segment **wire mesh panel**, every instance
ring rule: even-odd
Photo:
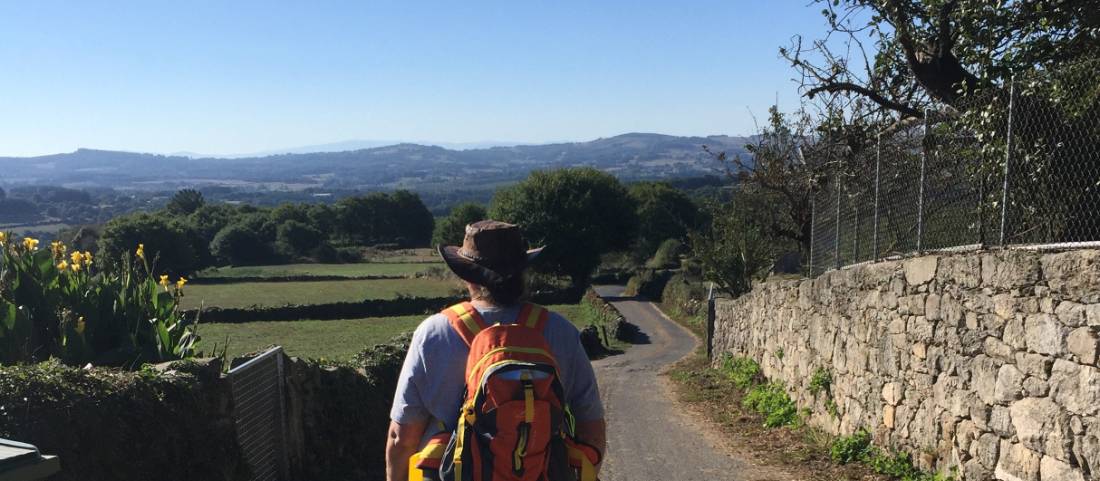
[[[1057,247],[1100,242],[1100,84],[1094,81],[1100,62],[1087,62],[1011,80],[1007,85],[985,89],[956,104],[928,111],[921,121],[895,124],[879,135],[872,150],[829,154],[834,168],[827,182],[822,182],[815,194],[810,275],[869,260],[929,251],[964,248],[1042,244]]]
[[[231,370],[229,374],[235,405],[235,419],[238,441],[245,459],[253,473],[252,479],[258,481],[285,480],[287,471],[284,438],[283,357],[281,348],[275,347],[255,358]]]
[[[1074,243],[1100,240],[1100,87],[1095,80],[1100,62],[1089,62],[1052,71],[1047,71],[1016,79],[1013,86],[1011,116],[1011,144],[1005,225],[1005,244]]]

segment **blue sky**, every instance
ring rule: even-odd
[[[796,33],[817,37],[825,28],[818,7],[805,0],[737,1],[571,1],[427,2],[319,1],[57,2],[0,2],[0,155],[33,155],[70,151],[82,147],[154,152],[246,153],[355,139],[455,142],[587,140],[635,131],[680,135],[745,134],[754,130],[751,112],[761,118],[776,99],[788,110],[798,105],[792,70],[776,53]]]

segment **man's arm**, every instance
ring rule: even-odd
[[[580,421],[576,423],[575,431],[576,439],[579,441],[596,448],[601,453],[601,466],[603,461],[602,457],[606,454],[606,423],[604,419],[599,419],[588,421]],[[598,472],[600,465],[596,466]]]
[[[397,423],[396,421],[391,421],[386,442],[386,481],[408,481],[409,458],[416,452],[428,422]]]

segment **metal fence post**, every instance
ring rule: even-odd
[[[713,360],[714,336],[716,320],[715,300],[714,291],[714,284],[711,282],[710,290],[708,294],[707,312],[706,341],[706,352],[708,360]]]
[[[856,263],[860,262],[859,251],[860,229],[860,219],[859,202],[853,202],[852,210],[854,214],[853,231],[853,244],[852,263]]]
[[[1012,142],[1014,109],[1015,87],[1015,76],[1013,75],[1010,80],[1009,100],[1007,124],[1005,161],[1003,174],[1002,207],[1001,212],[999,244],[1002,249],[1005,245],[1006,237],[1007,200],[1008,196],[1010,169],[1012,154]]]
[[[840,249],[840,234],[841,226],[840,222],[841,202],[841,192],[840,173],[837,171],[835,185],[836,193],[836,205],[834,222],[835,228],[834,250],[835,268],[839,270],[841,268]]]
[[[808,268],[807,271],[807,277],[814,277],[814,248],[816,219],[816,191],[811,193],[811,220],[810,218],[811,225]]]
[[[872,261],[878,261],[879,209],[880,181],[881,145],[881,131],[876,136],[876,148],[875,179],[873,223]]]
[[[928,109],[925,109],[923,123],[924,127],[921,144],[919,191],[918,204],[917,237],[916,253],[922,252],[924,212],[926,164],[929,137],[928,132],[929,127],[928,116]]]

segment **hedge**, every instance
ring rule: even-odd
[[[292,305],[272,307],[235,308],[206,307],[201,311],[201,322],[224,323],[239,323],[261,321],[334,320],[373,317],[384,317],[433,313],[468,298],[464,296],[428,297],[404,297],[393,299],[372,299],[356,302],[342,302],[302,305]],[[531,297],[532,301],[541,304],[561,304],[574,303],[581,298],[583,291],[571,290],[536,292]],[[199,313],[195,310],[190,310],[183,313],[189,318],[193,318]]]
[[[63,471],[50,479],[57,481],[96,480],[140,481],[247,480],[249,473],[236,442],[229,384],[219,377],[220,363],[215,361],[205,364],[188,361],[173,363],[175,369],[161,372],[150,369],[134,372],[98,368],[84,369],[69,367],[53,361],[32,365],[0,366],[0,436],[34,444],[44,453],[59,455]]]

